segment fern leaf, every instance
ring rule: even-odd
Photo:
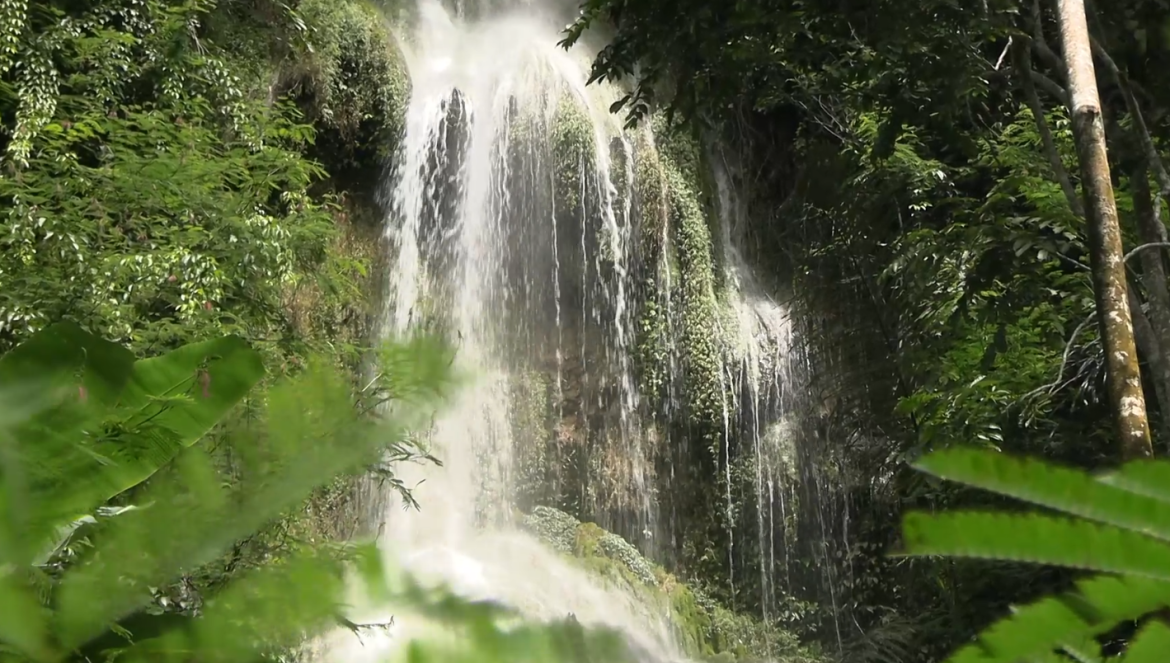
[[[904,537],[908,555],[941,555],[1046,564],[1170,580],[1170,545],[1134,532],[1096,523],[1031,514],[1024,515],[969,512],[959,512],[934,516],[918,513],[908,514],[904,520]]]
[[[1077,663],[1102,663],[1103,661],[1100,651],[1100,646],[1091,640],[1086,639],[1084,642],[1073,644],[1067,644],[1063,645],[1062,649],[1067,656]]]
[[[1166,660],[1166,652],[1170,651],[1170,627],[1159,621],[1152,621],[1141,630],[1122,659],[1123,663],[1161,663]]]
[[[979,641],[960,650],[949,659],[947,663],[1016,663],[1023,660],[1061,660],[1051,652],[1063,643],[1078,642],[1107,631],[1120,621],[1135,619],[1170,603],[1170,583],[1125,577],[1101,576],[1078,582],[1074,591],[1063,595],[1046,597],[1036,602],[1017,608],[1013,614],[992,625],[981,634]]]
[[[1078,516],[1170,540],[1170,504],[1142,493],[1128,491],[1123,484],[1106,483],[1080,471],[1059,467],[1034,459],[1017,458],[984,449],[956,448],[929,455],[917,464],[918,469],[946,479],[985,489]]]
[[[1170,504],[1170,462],[1142,460],[1132,462],[1124,465],[1116,471],[1100,476],[1097,481],[1105,484],[1118,487],[1134,493],[1165,502]]]

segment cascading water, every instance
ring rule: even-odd
[[[396,334],[420,327],[443,333],[457,342],[459,365],[474,375],[429,432],[434,452],[445,464],[397,468],[421,506],[421,512],[387,509],[382,545],[406,569],[471,596],[502,601],[537,619],[559,619],[572,612],[580,622],[619,628],[653,661],[682,660],[668,613],[607,587],[516,528],[515,514],[537,505],[553,506],[622,534],[647,554],[670,558],[687,534],[686,513],[702,500],[693,489],[696,470],[682,468],[684,457],[707,458],[712,470],[705,480],[723,493],[729,582],[750,555],[758,572],[758,608],[766,617],[777,591],[775,579],[788,532],[783,511],[793,464],[789,426],[792,340],[786,311],[763,294],[736,248],[731,228],[742,215],[725,167],[713,168],[718,200],[704,205],[697,181],[685,182],[685,155],[661,153],[650,127],[627,132],[608,110],[620,92],[607,86],[585,86],[588,59],[556,46],[563,17],[530,4],[511,12],[483,5],[475,13],[420,0],[412,27],[401,43],[412,84],[404,135],[388,185],[388,234],[392,248],[386,333]],[[419,627],[396,614],[397,629],[386,643],[335,642],[333,661],[378,660]],[[735,534],[744,527],[732,497],[746,484],[755,514],[749,546]],[[713,242],[709,225],[720,225],[724,235]]]

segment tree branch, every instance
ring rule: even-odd
[[[1141,251],[1153,248],[1170,248],[1170,242],[1162,241],[1157,242],[1153,242],[1140,245],[1134,248],[1124,255],[1124,260],[1127,262]]]
[[[1046,66],[1057,72],[1059,77],[1064,77],[1066,70],[1065,64],[1058,54],[1049,47],[1046,41],[1043,29],[1043,19],[1040,0],[1032,0],[1030,7],[1030,13],[1032,32],[1032,47]]]
[[[1065,106],[1069,105],[1068,95],[1066,90],[1060,85],[1048,77],[1041,73],[1031,70],[1030,76],[1034,84],[1052,96],[1060,103]]]
[[[357,638],[359,642],[364,646],[364,642],[361,637],[363,631],[377,631],[388,632],[394,627],[395,623],[394,617],[391,617],[388,622],[372,623],[355,623],[340,615],[336,615],[335,618],[338,623],[352,632]]]
[[[1068,339],[1063,353],[1061,363],[1055,379],[1051,382],[1035,389],[1022,396],[1021,401],[1044,392],[1048,392],[1049,395],[1053,394],[1060,385],[1072,353],[1076,340],[1088,325],[1093,322],[1096,317],[1096,311],[1089,314],[1074,330],[1072,334]]]
[[[1084,209],[1061,158],[1052,134],[1047,122],[1044,109],[1038,96],[1032,76],[1031,51],[1024,43],[1012,47],[1014,61],[1019,72],[1019,78],[1022,90],[1040,135],[1043,149],[1047,157],[1054,176],[1059,183],[1069,205],[1078,217],[1084,217]]]

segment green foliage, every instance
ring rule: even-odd
[[[133,354],[117,345],[90,335],[68,322],[50,326],[0,358],[0,384],[19,385],[34,376],[48,392],[32,394],[32,399],[45,402],[68,385],[76,383],[71,397],[28,418],[21,426],[8,429],[14,444],[19,445],[32,503],[51,510],[41,512],[30,507],[24,521],[25,538],[33,543],[31,553],[40,556],[46,538],[72,521],[88,515],[112,498],[141,483],[206,434],[265,374],[259,355],[239,339],[228,337],[185,346],[158,357],[135,361]],[[88,481],[76,482],[76,476],[86,476]]]
[[[0,95],[0,113],[16,122],[0,187],[7,214],[0,223],[0,349],[8,347],[50,322],[67,317],[138,352],[155,352],[215,334],[236,334],[257,343],[270,363],[307,350],[326,350],[321,327],[298,309],[314,292],[312,306],[323,313],[342,310],[353,327],[355,303],[367,297],[354,286],[365,280],[369,262],[364,253],[346,255],[335,220],[358,216],[320,195],[322,180],[340,176],[358,160],[364,168],[381,162],[358,145],[364,141],[390,147],[406,97],[405,77],[380,14],[364,3],[273,3],[263,0],[211,3],[200,0],[111,0],[67,6],[32,0],[28,9],[4,14],[19,44],[15,67],[3,76],[7,95]],[[296,67],[310,67],[320,84],[319,103],[305,103],[298,81],[308,74]],[[278,97],[288,91],[309,115]],[[309,155],[326,159],[331,173],[309,159]]]
[[[118,488],[128,488],[175,458],[174,465],[134,496],[142,506],[101,523],[94,550],[69,563],[54,584],[46,609],[34,608],[8,641],[33,660],[49,660],[80,647],[147,603],[154,588],[179,571],[202,565],[297,501],[322,482],[402,440],[402,424],[356,417],[347,383],[330,369],[319,366],[267,393],[268,424],[264,438],[238,450],[237,458],[249,480],[232,486],[218,479],[212,456],[193,443],[257,382],[261,373],[258,355],[231,338],[184,347],[162,357],[135,362],[128,351],[66,325],[51,327],[5,357],[2,365],[4,390],[29,389],[31,379],[50,378],[38,393],[41,409],[29,422],[9,422],[3,432],[5,453],[2,555],[7,564],[27,565],[42,546],[37,518],[96,508]],[[172,633],[163,639],[194,638],[188,645],[216,650],[231,659],[243,660],[259,644],[242,639],[250,624],[230,615],[242,610],[256,618],[254,592],[269,588],[296,589],[285,596],[283,631],[270,635],[288,638],[331,614],[341,589],[340,575],[322,585],[330,557],[308,558],[259,573],[267,579],[219,594],[190,632]],[[425,405],[421,390],[444,389],[443,375],[406,369],[396,377],[400,385],[413,385],[413,402]],[[142,446],[141,428],[148,423],[159,431],[153,438],[174,441],[179,445],[163,449]],[[10,584],[0,604],[28,605],[27,589]],[[128,425],[120,429],[86,429],[86,421],[107,421],[110,414]],[[137,659],[160,642],[146,641],[124,654]],[[323,592],[297,602],[294,598],[311,590]],[[81,386],[61,391],[61,383]]]
[[[643,557],[630,543],[592,523],[583,523],[556,509],[540,506],[524,519],[524,526],[553,549],[570,556],[611,586],[631,595],[644,604],[670,616],[678,641],[689,656],[706,660],[776,660],[785,663],[816,663],[824,659],[815,652],[801,646],[795,637],[781,626],[762,621],[750,615],[731,611],[703,592],[689,585]]]
[[[390,418],[362,416],[345,376],[321,361],[265,392],[265,424],[236,446],[234,459],[246,481],[223,483],[214,458],[203,445],[185,445],[134,497],[139,506],[90,522],[90,547],[70,550],[71,559],[58,559],[47,591],[38,590],[33,580],[46,568],[30,558],[40,545],[36,515],[72,509],[77,494],[106,495],[109,476],[137,477],[137,467],[160,460],[156,452],[134,446],[131,433],[105,440],[107,447],[123,446],[121,454],[105,454],[102,471],[92,472],[92,437],[69,413],[112,408],[117,413],[156,407],[153,419],[176,439],[199,437],[259,378],[258,355],[231,338],[184,347],[162,357],[135,362],[128,351],[66,325],[55,325],[0,359],[0,385],[6,417],[0,430],[0,561],[9,571],[0,578],[0,638],[6,661],[97,660],[206,660],[251,662],[270,659],[343,622],[344,602],[347,572],[355,572],[376,599],[406,605],[466,636],[454,649],[449,641],[412,643],[412,661],[494,660],[530,661],[562,660],[573,651],[577,661],[625,659],[624,645],[613,633],[590,634],[574,624],[507,626],[508,611],[493,605],[469,603],[444,591],[425,591],[410,582],[390,582],[373,547],[349,544],[340,556],[323,548],[305,548],[278,564],[250,571],[223,587],[205,602],[198,616],[159,615],[149,610],[153,590],[184,571],[207,563],[342,472],[367,465],[384,451],[408,447],[408,432],[428,422],[434,408],[451,388],[449,353],[443,345],[423,339],[386,347],[388,372],[377,381],[378,402],[392,405]],[[202,369],[190,359],[210,356],[212,381],[202,385],[224,395],[178,399],[174,385],[196,386]],[[59,482],[38,481],[45,470]],[[46,455],[45,440],[56,443]]]
[[[1077,582],[1075,590],[1012,610],[1013,614],[988,628],[976,643],[960,649],[949,660],[953,662],[1012,663],[1023,660],[1053,660],[1057,649],[1076,660],[1098,660],[1102,652],[1093,638],[1104,634],[1122,622],[1133,622],[1170,603],[1170,462],[1139,462],[1096,476],[1034,460],[1020,460],[985,450],[955,449],[926,456],[916,466],[927,473],[1023,500],[1061,514],[961,512],[937,515],[909,514],[904,521],[904,539],[909,555],[940,555],[1051,564],[1103,573]],[[1153,621],[1130,642],[1124,657],[1125,662],[1154,660],[1156,645],[1166,641],[1166,626]]]
[[[593,62],[592,81],[635,79],[633,91],[616,108],[627,110],[631,122],[649,117],[657,104],[684,117],[711,123],[726,119],[726,104],[744,103],[747,108],[774,108],[787,104],[806,111],[829,130],[842,131],[853,110],[881,110],[889,115],[886,134],[895,135],[900,126],[929,115],[937,127],[947,123],[946,114],[958,109],[949,102],[980,93],[979,45],[991,32],[982,19],[1015,13],[1003,3],[993,3],[983,13],[968,12],[945,0],[907,2],[896,0],[844,7],[838,3],[818,1],[777,5],[764,2],[716,3],[698,0],[684,2],[592,0],[583,3],[580,17],[566,32],[565,44],[573,44],[595,23],[611,28],[609,43]],[[827,96],[845,90],[858,105],[843,106]]]
[[[714,269],[710,229],[695,191],[695,184],[686,180],[683,174],[667,161],[665,165],[673,243],[676,248],[679,262],[679,281],[682,316],[680,345],[686,380],[688,415],[714,457],[718,453],[714,448],[721,425],[723,395],[720,389],[721,371]]]
[[[368,0],[346,0],[342,2],[323,0],[301,0],[296,13],[306,26],[306,48],[291,61],[282,75],[290,93],[308,104],[308,110],[323,130],[317,149],[322,161],[330,164],[335,175],[358,168],[367,168],[392,154],[405,120],[406,101],[409,97],[409,78],[386,19]]]
[[[636,330],[639,385],[643,397],[653,402],[662,402],[667,396],[670,367],[671,338],[667,313],[670,309],[670,298],[674,295],[665,287],[669,280],[669,240],[666,230],[669,222],[668,197],[668,184],[660,157],[653,144],[644,135],[636,145],[636,157],[634,161],[633,208],[639,230],[637,238],[638,253],[641,258],[642,272],[640,276],[641,303]]]
[[[308,189],[324,172],[300,155],[314,136],[289,107],[246,98],[215,44],[197,42],[185,27],[211,10],[204,2],[173,4],[153,1],[113,10],[100,3],[79,16],[58,16],[46,25],[43,8],[25,29],[26,38],[42,41],[54,88],[18,87],[18,128],[9,147],[8,171],[0,180],[0,198],[5,204],[0,265],[0,342],[8,346],[49,322],[67,317],[137,351],[164,349],[214,333],[238,333],[249,338],[264,337],[283,323],[281,298],[285,289],[319,265],[333,231],[329,209],[308,198]],[[18,71],[39,72],[30,59]],[[21,121],[26,108],[40,109]]]
[[[555,191],[558,209],[565,210],[570,214],[580,215],[585,213],[582,195],[586,176],[595,167],[596,147],[589,117],[574,98],[565,98],[558,102],[552,123],[552,142],[554,150]]]
[[[1027,600],[1069,581],[1066,571],[935,559],[889,560],[881,552],[896,544],[891,532],[904,509],[1003,503],[1001,499],[908,472],[902,461],[961,438],[993,448],[1047,456],[1084,468],[1114,461],[1102,396],[1102,369],[1083,226],[1073,213],[1058,176],[1063,169],[1074,194],[1080,185],[1071,135],[1053,3],[917,1],[837,2],[589,0],[564,38],[570,45],[594,25],[606,44],[593,61],[593,80],[623,80],[632,92],[614,108],[633,122],[649,120],[662,110],[738,158],[738,184],[748,215],[738,247],[761,275],[791,277],[794,318],[808,372],[807,401],[799,404],[801,504],[788,512],[796,538],[787,545],[784,567],[771,569],[828,616],[819,626],[845,660],[935,661],[942,650],[966,641],[1009,601]],[[1126,0],[1114,4],[1087,3],[1126,250],[1137,245],[1127,179],[1145,158],[1128,89],[1134,91],[1157,152],[1170,140],[1165,108],[1170,56],[1164,38],[1146,27],[1167,21],[1164,1]],[[736,535],[737,580],[754,574],[755,566]],[[1130,291],[1155,312],[1135,258]],[[647,307],[641,329],[651,339],[662,332],[655,309]],[[694,495],[721,480],[707,472],[687,489]],[[1139,358],[1152,369],[1157,355],[1148,334]],[[1160,379],[1155,370],[1145,370],[1147,389]],[[1050,129],[1052,150],[1036,122]],[[649,342],[642,354],[654,358],[657,347]]]

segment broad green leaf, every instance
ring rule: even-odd
[[[76,402],[67,402],[20,431],[22,456],[33,477],[32,492],[53,498],[43,500],[29,531],[39,555],[51,548],[50,540],[59,540],[59,528],[88,514],[113,497],[141,483],[206,434],[265,374],[260,355],[239,338],[227,337],[184,346],[161,356],[137,361],[126,349],[98,338],[67,322],[49,328],[0,358],[0,378],[16,381],[26,375],[56,375],[61,381],[80,381],[82,388]],[[83,427],[89,434],[79,435]]]
[[[4,642],[35,659],[43,659],[47,651],[47,625],[46,612],[35,598],[19,583],[11,572],[0,571],[0,642]]]
[[[183,346],[161,356],[135,362],[127,384],[118,401],[119,411],[134,413],[125,423],[131,427],[144,421],[175,432],[186,447],[203,436],[263,378],[265,372],[261,356],[241,338],[230,336]]]
[[[215,598],[192,628],[193,645],[216,661],[253,661],[258,648],[264,645],[276,647],[297,645],[303,636],[322,632],[340,616],[344,591],[344,576],[336,561],[315,554],[305,554],[278,567],[265,568],[245,577]]]
[[[0,357],[0,385],[22,384],[66,377],[74,384],[85,388],[78,394],[80,399],[103,405],[112,405],[130,378],[135,358],[126,348],[93,335],[71,322],[60,322],[48,326]]]
[[[1122,660],[1123,663],[1162,663],[1167,660],[1167,656],[1170,651],[1170,627],[1160,621],[1154,620],[1142,628],[1131,643]]]
[[[66,502],[85,476],[91,461],[79,455],[85,427],[98,419],[101,408],[84,401],[81,396],[90,392],[108,396],[120,378],[107,379],[109,372],[118,373],[118,366],[105,366],[106,372],[90,368],[103,365],[102,355],[110,346],[93,338],[70,324],[52,327],[0,358],[0,371],[5,377],[0,380],[0,487],[4,521],[0,526],[0,563],[28,563],[43,553],[45,539],[51,536],[60,520],[51,515]]]
[[[1170,540],[1170,503],[1127,490],[1120,486],[1098,481],[1084,472],[1055,466],[1035,459],[1017,458],[989,450],[970,448],[954,448],[930,454],[916,464],[916,468],[940,477],[985,489],[1086,518]]]
[[[973,512],[959,512],[939,515],[912,513],[906,516],[903,527],[906,552],[911,555],[941,555],[1047,564],[1170,580],[1170,545],[1131,531],[1085,521],[1056,518],[1034,514],[1021,515]]]
[[[1060,649],[1070,658],[1078,663],[1101,663],[1102,661],[1099,644],[1091,640],[1074,643],[1065,642]]]
[[[204,453],[198,448],[185,449],[174,471],[145,488],[141,500],[154,506],[115,518],[103,534],[102,553],[67,573],[57,592],[59,640],[70,646],[79,646],[100,633],[108,625],[139,609],[150,598],[144,588],[162,584],[181,569],[194,568],[210,561],[284,511],[302,502],[312,491],[338,475],[373,461],[385,446],[402,442],[407,432],[403,424],[426,422],[431,410],[420,403],[395,418],[382,421],[356,417],[349,382],[333,368],[315,363],[309,370],[274,387],[266,396],[269,406],[263,443],[250,445],[237,456],[244,481],[237,489],[221,486]],[[425,383],[443,378],[420,369],[428,365],[430,358],[419,357],[415,366],[404,365],[401,378],[419,393],[438,385]]]

